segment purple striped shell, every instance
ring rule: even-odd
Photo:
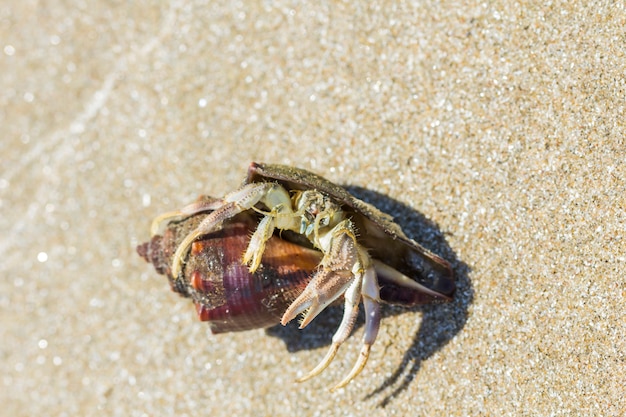
[[[193,300],[200,320],[208,322],[213,333],[240,331],[266,327],[277,324],[286,309],[308,284],[311,275],[321,259],[321,253],[287,241],[275,236],[269,240],[262,258],[262,266],[254,273],[250,273],[248,267],[241,264],[241,257],[257,224],[256,217],[244,212],[226,223],[221,230],[209,234],[194,242],[182,276],[175,280],[170,273],[171,257],[182,238],[191,230],[197,226],[206,214],[196,215],[182,221],[169,223],[163,234],[154,236],[151,241],[138,246],[137,251],[147,262],[152,262],[157,272],[167,276],[174,291]]]

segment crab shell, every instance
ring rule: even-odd
[[[184,237],[198,226],[208,213],[202,213],[168,223],[162,235],[155,235],[151,241],[138,246],[136,251],[147,261],[153,264],[158,273],[166,275],[174,291],[193,299],[200,320],[208,322],[213,333],[240,331],[272,326],[279,323],[285,310],[305,288],[322,258],[321,252],[313,249],[307,239],[295,233],[285,231],[270,238],[262,256],[261,267],[253,274],[241,260],[260,218],[254,211],[246,211],[225,222],[220,230],[204,235],[193,243],[181,276],[173,277],[170,269],[174,252]],[[307,171],[284,166],[251,163],[245,183],[268,181],[280,183],[289,191],[313,189],[323,192],[337,201],[355,224],[359,234],[358,240],[373,258],[399,271],[440,295],[436,296],[397,285],[385,277],[384,269],[377,271],[381,301],[393,304],[411,305],[450,300],[455,290],[452,268],[447,262],[407,237],[391,217],[348,193],[345,189]]]
[[[168,277],[172,290],[185,297],[190,297],[194,302],[199,319],[209,323],[212,334],[268,327],[279,323],[284,312],[308,284],[309,279],[322,257],[320,252],[287,241],[275,236],[269,240],[262,258],[262,266],[254,273],[250,273],[248,267],[241,264],[241,257],[258,222],[256,216],[249,213],[242,213],[224,224],[220,230],[209,234],[194,242],[182,276],[177,279],[171,275],[171,258],[181,240],[202,221],[206,214],[199,214],[178,222],[170,222],[163,234],[154,236],[151,241],[138,246],[136,251],[147,261],[153,263],[157,272]]]

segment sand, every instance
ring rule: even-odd
[[[626,205],[625,201],[626,15],[623,2],[424,1],[420,2],[286,2],[176,1],[151,4],[96,2],[4,2],[0,16],[0,112],[2,164],[0,171],[0,244],[1,414],[9,416],[319,416],[416,416],[621,415],[626,407],[624,391],[626,356]],[[193,304],[169,291],[168,282],[135,254],[135,246],[149,238],[150,220],[160,213],[182,207],[201,194],[220,196],[238,187],[251,160],[296,165],[353,188],[356,194],[394,215],[409,235],[454,264],[459,290],[451,304],[410,308],[386,307],[380,334],[366,369],[352,384],[332,394],[327,389],[346,374],[356,359],[363,330],[361,322],[328,370],[318,377],[302,384],[293,382],[322,359],[342,312],[334,308],[301,332],[296,326],[214,336],[196,319]]]

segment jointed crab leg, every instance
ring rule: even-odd
[[[288,192],[281,186],[274,183],[252,183],[244,186],[238,190],[224,197],[222,204],[209,214],[196,229],[186,236],[177,248],[174,254],[172,262],[172,276],[178,277],[182,269],[183,262],[193,242],[200,237],[218,229],[223,221],[227,220],[244,211],[250,209],[260,202],[269,207],[291,207],[291,202]],[[211,203],[211,207],[214,207],[214,203]]]
[[[348,337],[352,330],[358,315],[360,296],[361,298],[361,281],[356,278],[344,294],[345,300],[345,305],[343,319],[332,339],[332,343],[326,355],[317,366],[304,376],[298,379],[297,382],[303,382],[319,374],[329,366],[338,350]]]
[[[371,266],[366,272],[363,281],[362,297],[365,310],[365,330],[363,338],[363,344],[356,363],[348,375],[340,382],[331,389],[331,391],[344,387],[362,371],[366,364],[369,356],[370,349],[376,339],[379,330],[381,317],[380,314],[380,308],[379,289],[375,271]]]

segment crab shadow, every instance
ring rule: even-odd
[[[383,211],[392,215],[408,236],[449,261],[454,269],[457,288],[452,303],[421,305],[410,307],[383,305],[382,309],[383,323],[385,318],[401,314],[421,313],[421,322],[419,328],[413,337],[411,346],[407,349],[393,373],[383,381],[366,396],[367,399],[377,396],[389,388],[393,388],[379,403],[379,407],[385,407],[398,395],[408,388],[419,372],[422,362],[434,354],[449,342],[464,326],[467,320],[469,307],[473,299],[473,290],[469,275],[470,267],[459,259],[447,243],[445,237],[436,224],[406,205],[379,193],[358,186],[346,186],[347,190],[356,197],[373,205]],[[306,331],[299,330],[297,321],[293,321],[286,326],[275,326],[266,330],[268,335],[282,339],[290,352],[314,349],[329,345],[343,314],[343,306],[330,306],[308,325]],[[362,310],[355,328],[364,325]]]

